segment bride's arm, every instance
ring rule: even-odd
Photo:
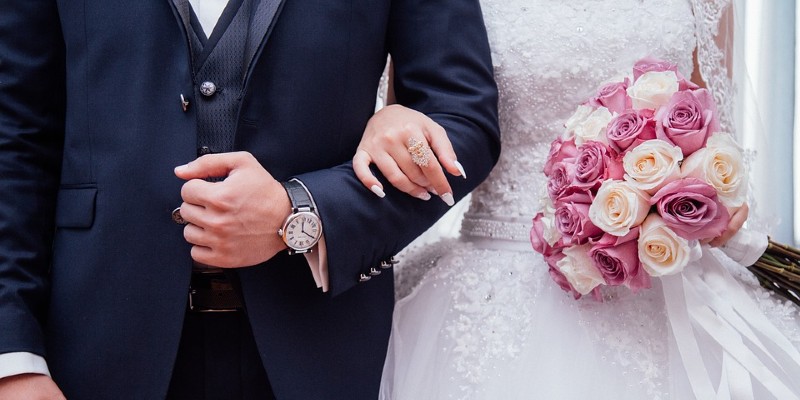
[[[730,117],[733,105],[732,97],[734,93],[732,82],[733,76],[734,6],[732,0],[693,0],[692,4],[695,15],[697,44],[693,55],[694,67],[691,77],[691,81],[699,86],[710,90],[718,105],[718,110],[723,127],[730,131],[733,127]],[[728,226],[722,235],[708,242],[709,245],[716,247],[724,244],[741,229],[749,214],[749,208],[746,203],[732,213]]]

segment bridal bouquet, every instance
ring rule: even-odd
[[[599,299],[601,286],[626,286],[634,291],[649,288],[651,278],[680,273],[690,262],[700,257],[700,245],[722,234],[733,212],[744,204],[747,198],[748,176],[741,151],[729,133],[721,132],[715,103],[710,93],[684,78],[674,64],[645,58],[634,65],[632,78],[603,85],[592,98],[580,106],[566,123],[563,135],[552,142],[544,172],[548,178],[546,206],[534,219],[531,240],[534,249],[545,257],[551,276],[558,285],[578,298],[590,294]],[[800,257],[790,248],[783,248],[785,257],[771,266],[785,272],[787,265]],[[775,283],[775,277],[761,277],[762,284]]]

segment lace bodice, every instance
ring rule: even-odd
[[[692,55],[696,44],[695,31],[695,18],[690,0],[577,0],[568,2],[557,0],[483,0],[482,6],[489,37],[496,79],[501,93],[499,107],[503,148],[499,162],[486,182],[473,193],[472,202],[463,222],[461,234],[527,241],[531,217],[539,211],[545,180],[542,169],[551,141],[562,133],[564,123],[579,104],[587,100],[601,84],[629,74],[635,61],[648,55],[677,63],[682,73],[689,77],[693,66]]]

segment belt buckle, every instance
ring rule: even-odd
[[[215,302],[220,301],[224,304],[226,300],[220,300],[214,296],[220,296],[226,292],[230,292],[229,295],[240,296],[232,287],[229,282],[219,283],[213,281],[213,278],[209,277],[209,287],[202,289],[205,293],[205,301],[202,301],[203,296],[198,289],[192,286],[195,276],[193,276],[193,281],[190,285],[188,292],[188,307],[190,312],[203,313],[236,312],[241,310],[241,300],[236,300],[234,305],[229,302],[226,306],[215,307]]]
[[[197,290],[190,288],[188,295],[188,304],[190,312],[201,313],[211,313],[232,312],[236,312],[242,310],[238,308],[212,308],[204,307],[194,304],[197,302],[193,299],[197,294]]]

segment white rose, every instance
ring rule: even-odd
[[[698,257],[699,244],[695,241],[690,242],[680,237],[668,227],[656,212],[648,216],[642,224],[638,240],[638,255],[643,267],[651,276],[656,277],[675,274],[681,272],[689,262]]]
[[[656,110],[660,107],[668,103],[673,94],[677,92],[679,88],[678,78],[674,72],[670,71],[656,72],[658,71],[650,71],[640,76],[633,85],[628,88],[627,92],[632,101],[632,107],[635,109],[647,109]]]
[[[706,182],[716,189],[721,202],[729,209],[737,208],[743,205],[747,198],[748,180],[748,175],[743,164],[743,155],[741,150],[730,135],[726,133],[719,133],[710,137],[707,142],[706,147],[696,151],[684,160],[681,169],[683,176],[697,178]]]
[[[660,139],[653,139],[642,143],[625,154],[623,158],[624,179],[635,187],[652,195],[669,182],[680,178],[681,174],[680,163],[683,159],[682,150],[678,147]]]
[[[595,110],[584,120],[575,127],[574,132],[576,146],[580,146],[587,141],[596,141],[608,144],[608,141],[605,134],[607,126],[614,116],[606,107],[600,107]]]
[[[564,257],[556,263],[558,270],[563,274],[574,289],[582,295],[587,295],[599,285],[605,282],[601,274],[593,264],[592,260],[588,255],[591,245],[586,245],[572,246],[563,250]]]
[[[574,132],[577,126],[587,119],[591,115],[595,108],[585,105],[579,105],[576,110],[570,118],[564,124],[565,128],[564,135],[562,135],[562,139],[567,140],[574,138]]]
[[[624,181],[606,180],[601,185],[589,209],[589,217],[592,223],[603,231],[616,236],[625,236],[634,227],[642,223],[650,210],[649,196]]]
[[[543,230],[542,234],[544,239],[550,246],[554,246],[562,236],[561,232],[558,229],[555,224],[555,218],[554,216],[555,208],[549,197],[545,197],[543,200],[544,206],[542,211],[543,215],[540,220],[543,226]]]

